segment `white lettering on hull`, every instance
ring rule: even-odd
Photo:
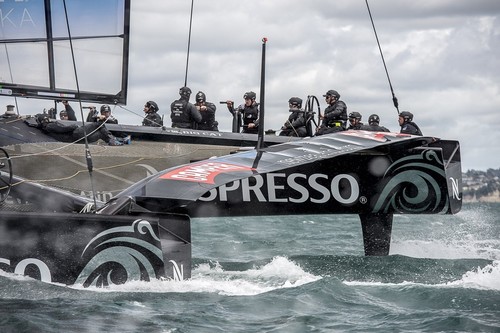
[[[285,173],[269,173],[264,176],[257,175],[237,181],[232,182],[221,186],[208,192],[205,196],[198,200],[208,202],[218,200],[222,202],[227,202],[231,194],[236,194],[238,190],[244,203],[255,199],[259,202],[292,203],[302,203],[309,202],[320,204],[329,202],[332,198],[339,203],[347,205],[351,204],[357,201],[360,195],[360,191],[358,181],[352,175],[344,174],[337,175],[330,180],[329,176],[325,174],[316,174],[308,175],[297,173],[293,173],[287,176]],[[349,193],[348,197],[344,197],[342,193]],[[288,197],[283,196],[284,193],[290,193]],[[263,190],[265,186],[266,191]]]

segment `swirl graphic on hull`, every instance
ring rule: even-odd
[[[421,154],[408,156],[400,159],[393,163],[387,170],[384,175],[388,180],[378,198],[373,210],[374,213],[386,213],[390,212],[401,213],[445,213],[449,208],[449,202],[446,186],[441,186],[446,183],[446,177],[444,169],[443,162],[434,150],[425,150]]]
[[[129,281],[140,280],[149,281],[160,277],[162,272],[158,272],[160,267],[163,271],[163,256],[160,241],[149,222],[141,219],[139,219],[133,222],[131,226],[124,226],[112,228],[104,231],[95,236],[87,245],[83,251],[82,258],[87,257],[87,263],[74,283],[79,284],[85,287],[92,286],[99,287],[125,283]]]

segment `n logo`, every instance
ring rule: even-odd
[[[175,281],[183,281],[183,265],[180,266],[180,269],[179,267],[175,261],[171,260],[168,262],[172,263],[173,275],[174,282]]]
[[[460,200],[461,200],[460,196],[459,185],[458,179],[456,180],[452,177],[450,177],[450,179],[452,187],[452,195],[453,199]]]

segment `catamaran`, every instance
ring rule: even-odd
[[[389,255],[393,214],[455,214],[461,210],[462,195],[460,145],[458,141],[385,132],[345,131],[287,142],[269,141],[260,127],[259,135],[202,133],[191,129],[185,132],[172,129],[132,127],[121,125],[109,129],[129,133],[144,145],[132,144],[144,151],[151,139],[151,149],[166,156],[182,155],[181,145],[197,142],[227,147],[223,142],[234,140],[228,151],[221,151],[212,158],[198,154],[190,164],[179,161],[159,172],[149,167],[150,176],[136,179],[126,175],[127,186],[112,197],[91,198],[61,189],[81,186],[85,181],[64,176],[54,158],[54,147],[63,143],[41,138],[35,130],[26,131],[23,123],[4,121],[2,129],[10,126],[2,140],[13,140],[0,149],[0,269],[12,273],[26,275],[46,282],[85,286],[107,286],[135,280],[149,281],[159,279],[185,280],[191,277],[191,237],[190,220],[195,217],[312,214],[358,214],[361,222],[365,255]],[[60,83],[52,65],[47,65],[48,85],[2,83],[1,93],[9,96],[90,100],[98,96],[98,101],[103,103],[126,102],[126,80],[119,80],[122,84],[115,93],[93,95],[91,91],[69,89]],[[76,34],[74,40],[94,47],[112,38],[123,55],[126,51],[130,0],[115,0],[102,2],[92,2],[92,6],[105,6],[98,13],[118,12],[121,16],[118,33],[95,29],[96,40],[88,38],[86,30]],[[10,51],[3,54],[6,58],[30,45],[39,43],[48,59],[56,58],[58,44],[74,39],[58,34],[57,29],[40,31],[39,40],[25,40],[24,30],[4,29],[3,43]],[[92,162],[98,159],[100,166],[118,158],[115,151],[130,147],[89,146],[84,156],[57,153],[61,161],[66,160],[86,168],[91,184],[101,181],[108,190],[120,176],[119,171],[108,184],[95,175],[106,172],[106,168],[92,169]],[[67,12],[66,2],[45,0],[43,4],[36,2],[22,2],[32,19],[50,22]],[[34,169],[43,177],[48,174],[65,185],[58,188],[24,178],[19,171],[28,163],[27,171]],[[264,120],[265,72],[265,47],[267,40],[262,39],[261,115]],[[130,152],[136,160],[121,163],[137,168],[149,158],[145,151]],[[22,127],[25,142],[15,142],[14,126]],[[87,1],[69,1],[78,7],[78,18],[88,6]],[[245,142],[252,143],[255,148],[228,154]],[[43,165],[38,158],[45,149],[50,151]],[[32,155],[28,158],[16,159],[21,150],[23,155],[29,151]],[[154,144],[163,145],[171,150],[156,151]],[[5,2],[15,10],[20,8],[16,2]],[[99,149],[105,151],[100,161]],[[61,149],[75,149],[73,145]]]

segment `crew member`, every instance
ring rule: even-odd
[[[77,120],[75,112],[67,100],[63,100],[62,103],[64,105],[67,116],[67,119],[64,120],[67,120],[75,121]],[[61,116],[61,113],[60,114]]]
[[[66,110],[61,110],[59,114],[60,120],[69,120],[68,118],[68,114]]]
[[[349,127],[348,125],[347,130],[360,130],[363,125],[362,121],[361,123],[362,116],[359,112],[353,111],[355,112],[350,112],[348,117],[349,123]]]
[[[218,123],[215,119],[216,106],[212,103],[206,101],[206,95],[201,90],[196,95],[196,102],[195,107],[200,113],[202,117],[202,121],[198,125],[198,130],[218,131]]]
[[[368,120],[368,125],[362,125],[361,130],[371,131],[378,132],[390,132],[390,130],[383,126],[379,126],[380,118],[377,114],[371,114]]]
[[[243,133],[249,133],[256,134],[258,133],[259,119],[259,108],[256,102],[256,92],[250,91],[245,93],[243,97],[245,102],[237,107],[237,109],[234,109],[234,101],[227,101],[226,104],[229,110],[234,117],[238,116],[238,123],[241,127],[241,123],[243,122]]]
[[[290,114],[287,121],[285,123],[281,128],[280,136],[306,137],[307,135],[306,121],[305,114],[303,110],[301,110],[302,104],[302,99],[297,97],[293,97],[288,100],[289,106],[289,110]]]
[[[398,121],[401,128],[400,133],[402,133],[421,136],[423,135],[417,124],[413,122],[413,115],[411,112],[407,111],[403,111],[399,113],[399,117]]]
[[[189,101],[191,93],[191,89],[187,87],[183,87],[179,89],[180,99],[179,99],[171,103],[171,113],[172,127],[177,128],[196,128],[198,123],[202,122],[202,117],[200,113],[195,106],[191,103]]]
[[[110,105],[102,105],[100,109],[100,117],[97,119],[97,118],[93,121],[98,121],[98,120],[103,121],[104,121],[109,124],[118,124],[118,120],[111,114],[111,108],[108,106]]]
[[[144,106],[144,110],[145,116],[142,123],[143,126],[155,127],[159,127],[163,126],[163,121],[161,117],[157,112],[159,111],[159,108],[156,102],[152,101],[148,101]]]
[[[337,91],[333,90],[329,90],[325,95],[323,95],[328,106],[325,110],[324,114],[321,118],[323,123],[318,127],[317,135],[321,135],[346,130],[347,112],[347,107],[345,103],[339,99],[340,95]]]
[[[94,142],[101,139],[111,146],[120,146],[125,143],[122,139],[115,137],[104,125],[104,118],[102,115],[99,121],[95,122],[89,122],[82,126],[75,123],[64,123],[50,118],[48,114],[38,114],[36,117],[41,129],[49,135],[60,141],[67,142],[85,143],[83,139],[86,133],[88,142]]]

